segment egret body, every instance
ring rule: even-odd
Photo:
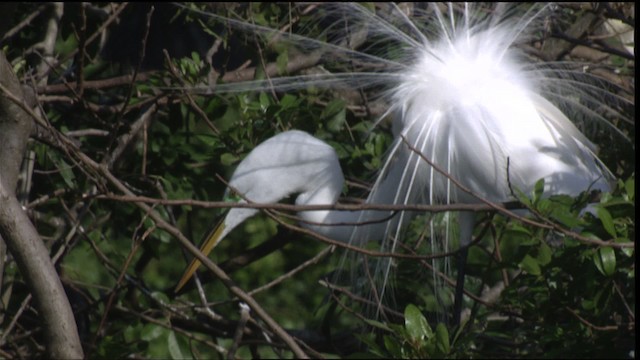
[[[343,174],[335,150],[324,142],[302,131],[293,130],[278,134],[255,147],[237,167],[229,183],[230,188],[239,193],[240,203],[251,202],[261,204],[275,203],[291,195],[296,195],[295,204],[300,205],[332,205],[337,201],[344,184]],[[348,242],[351,235],[352,226],[338,224],[357,222],[358,216],[357,212],[330,210],[300,211],[299,216],[303,220],[302,225],[328,237],[343,242]],[[207,254],[230,232],[248,218],[256,214],[259,210],[250,208],[231,208],[221,223],[203,243],[201,251]],[[176,287],[176,291],[180,290],[200,265],[200,261],[194,258]],[[226,195],[230,195],[231,190],[227,189]]]
[[[291,84],[301,80],[328,86],[343,81],[387,86],[383,94],[389,106],[385,115],[393,118],[394,142],[367,199],[369,204],[426,204],[481,203],[480,198],[496,202],[515,200],[512,195],[514,189],[530,194],[538,180],[545,179],[544,196],[564,194],[575,196],[586,190],[608,191],[613,177],[595,154],[595,147],[576,127],[561,109],[570,108],[595,120],[603,119],[587,105],[604,103],[592,94],[590,84],[580,82],[585,78],[563,78],[543,64],[533,63],[515,46],[542,15],[529,12],[515,20],[509,19],[499,5],[491,17],[477,17],[466,4],[461,16],[456,16],[453,6],[449,6],[447,16],[436,6],[432,7],[432,15],[415,20],[394,5],[390,5],[390,13],[383,17],[357,4],[335,5],[369,33],[397,46],[393,56],[377,52],[366,53],[352,50],[347,41],[327,45],[327,57],[336,52],[349,60],[371,65],[371,72],[328,75],[324,78],[293,77]],[[333,204],[342,190],[343,178],[334,150],[326,144],[302,132],[290,131],[274,136],[255,148],[239,165],[230,182],[243,198],[256,203],[272,203],[297,192],[296,204]],[[336,240],[362,243],[373,238],[379,240],[383,251],[394,251],[397,240],[401,238],[412,213],[402,212],[374,230],[366,226],[321,226],[316,224],[352,223],[369,219],[374,212],[305,211],[300,214],[308,227]],[[253,209],[231,209],[219,229],[205,243],[202,250],[206,254],[221,239],[243,220],[257,212]],[[469,244],[473,233],[474,213],[462,213],[459,217],[461,247]],[[383,285],[377,289],[382,297],[392,262],[382,259],[371,276],[382,279]],[[178,290],[189,278],[200,262],[194,260],[178,285]],[[431,244],[443,243],[439,249],[448,249],[450,244],[432,231]],[[472,195],[454,185],[449,176],[472,190]],[[424,157],[448,174],[440,174]],[[288,89],[286,80],[272,82]],[[568,95],[580,95],[580,103]],[[306,40],[315,47],[318,40]],[[305,41],[293,35],[292,40]]]

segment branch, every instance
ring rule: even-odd
[[[151,218],[156,224],[157,228],[164,230],[178,240],[180,244],[200,260],[202,264],[215,274],[228,289],[232,293],[242,301],[249,305],[251,308],[273,331],[290,349],[297,358],[309,358],[290,335],[259,305],[259,303],[234,283],[232,279],[219,267],[207,257],[203,255],[195,245],[178,229],[166,221],[158,212],[148,205],[142,202],[135,202],[136,206]],[[68,152],[68,154],[90,171],[101,177],[109,183],[120,192],[127,196],[135,196],[118,178],[113,175],[105,164],[99,164],[84,153],[71,141],[66,137],[52,128],[47,129],[51,134],[52,139],[57,140],[53,145]]]
[[[300,212],[299,211],[337,210],[350,211],[372,210],[395,211],[416,211],[433,212],[460,211],[471,211],[475,212],[488,211],[501,211],[496,206],[479,204],[467,204],[463,203],[447,204],[372,204],[362,203],[354,204],[338,203],[334,204],[300,205],[281,203],[255,203],[251,202],[243,203],[238,203],[223,201],[205,201],[190,199],[164,199],[132,195],[132,196],[109,194],[100,194],[98,195],[84,195],[87,197],[92,197],[100,200],[104,199],[121,202],[141,202],[152,204],[170,206],[184,206],[199,207],[209,209],[248,208],[257,209]],[[515,210],[526,209],[518,201],[499,203],[505,209],[515,209]],[[343,223],[332,225],[347,225]],[[360,222],[354,225],[361,225]]]
[[[83,354],[74,317],[63,287],[50,258],[47,250],[26,213],[15,197],[15,189],[20,165],[33,124],[28,112],[5,95],[7,91],[12,95],[20,99],[24,97],[20,84],[4,54],[0,52],[0,81],[3,91],[0,97],[0,205],[0,236],[4,239],[33,295],[39,313],[43,320],[43,326],[45,330],[48,353],[53,358],[82,358]]]

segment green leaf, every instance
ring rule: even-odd
[[[225,166],[229,166],[235,163],[239,160],[238,156],[235,155],[230,153],[226,153],[220,156],[220,162]]]
[[[588,299],[584,299],[581,301],[581,305],[583,309],[587,310],[591,310],[595,308],[595,302],[592,300]]]
[[[383,338],[384,343],[385,347],[393,359],[394,358],[400,358],[402,353],[401,349],[397,341],[393,338],[391,336],[385,335]]]
[[[183,354],[179,345],[174,331],[170,331],[168,337],[167,342],[167,346],[172,359],[183,359],[187,358]]]
[[[594,255],[594,263],[599,271],[606,276],[610,276],[614,274],[616,266],[616,261],[615,252],[612,247],[601,247]]]
[[[540,246],[538,250],[537,261],[540,265],[544,266],[550,263],[552,258],[552,251],[548,244],[547,243],[543,241]]]
[[[299,105],[298,99],[296,96],[289,94],[285,94],[280,101],[280,106],[282,109],[286,109],[293,108]]]
[[[535,204],[536,204],[536,210],[540,213],[544,215],[548,215],[549,214],[552,207],[552,204],[550,200],[546,198],[538,198]]]
[[[438,351],[445,355],[449,354],[450,350],[450,346],[449,337],[448,331],[446,327],[443,323],[438,323],[436,327],[436,344]]]
[[[432,337],[433,333],[425,317],[415,305],[409,304],[405,309],[405,327],[410,337],[416,339],[428,339]]]
[[[631,176],[625,183],[625,190],[630,200],[633,200],[635,195],[635,176]]]
[[[373,354],[377,358],[386,358],[386,356],[383,357],[384,350],[383,350],[378,342],[376,342],[376,336],[372,333],[355,333],[354,336],[367,346],[367,354],[360,353],[356,353],[352,354],[349,358],[353,359],[366,358],[371,358]]]
[[[345,106],[345,102],[343,100],[335,99],[337,100],[332,100],[324,106],[324,108],[321,115],[322,118],[328,118],[332,117],[336,114],[343,110]]]
[[[75,180],[75,176],[71,166],[55,152],[49,152],[50,159],[52,160],[63,179],[68,188],[75,188],[74,184]]]
[[[623,253],[625,255],[629,257],[633,256],[634,250],[634,248],[628,247],[624,247],[626,248],[621,248],[621,250]],[[631,242],[628,238],[624,237],[619,237],[615,239],[616,244],[617,243],[631,243]]]
[[[365,319],[365,322],[370,325],[376,328],[384,330],[390,332],[392,332],[392,329],[390,327],[383,323],[375,320],[369,319]]]
[[[141,328],[142,330],[143,326],[141,323],[138,323],[127,326],[124,332],[123,333],[124,340],[128,343],[132,343],[138,341],[140,338]]]
[[[549,216],[566,227],[569,228],[574,228],[578,226],[580,222],[580,220],[576,213],[572,212],[571,207],[574,201],[572,197],[561,195],[563,196],[555,196],[550,199],[553,205],[551,207]]]
[[[533,202],[535,203],[540,199],[541,199],[543,194],[545,183],[544,177],[535,183],[533,192],[532,197]]]
[[[240,125],[240,120],[244,118],[240,110],[235,106],[228,106],[224,114],[214,122],[217,127],[221,131],[225,132]]]
[[[333,132],[337,132],[341,131],[343,127],[346,122],[346,110],[344,107],[330,119],[329,120],[327,124],[327,128],[331,131]]]
[[[530,230],[515,222],[509,224],[502,237],[500,244],[500,249],[503,262],[510,263],[517,263],[528,253],[531,247],[539,244],[539,240],[532,234]]]
[[[264,92],[261,92],[259,95],[259,100],[260,108],[263,112],[264,111],[271,105],[271,100],[268,94]]]
[[[596,210],[598,217],[601,221],[606,231],[614,238],[616,237],[616,232],[612,217],[608,210],[602,206],[598,206],[597,205]]]
[[[514,193],[516,197],[524,206],[528,208],[532,207],[532,203],[528,196],[521,190],[517,188],[514,188]]]
[[[346,117],[345,102],[342,100],[331,100],[325,107],[321,115],[323,118],[327,118],[326,123],[329,130],[333,132],[339,132],[343,127],[346,122]]]
[[[141,333],[140,339],[146,341],[151,341],[157,338],[162,335],[164,329],[160,326],[155,324],[146,324],[142,330]]]
[[[537,276],[541,274],[540,266],[539,265],[538,261],[534,258],[527,254],[524,258],[520,263],[519,265],[521,269],[532,275],[536,275]]]
[[[159,291],[153,291],[151,295],[154,299],[162,304],[168,304],[172,301],[170,301],[168,296],[163,292]]]
[[[276,65],[278,72],[278,74],[286,74],[287,72],[287,67],[289,60],[288,54],[287,49],[283,50],[281,54],[279,54],[276,60]]]

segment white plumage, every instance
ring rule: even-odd
[[[362,53],[354,51],[342,43],[328,46],[328,59],[334,53],[368,62],[376,72],[328,75],[322,78],[299,77],[276,82],[288,89],[300,79],[317,84],[330,85],[345,81],[361,85],[386,83],[388,87],[383,94],[390,105],[386,115],[393,116],[395,140],[368,198],[367,203],[400,204],[478,203],[479,199],[459,189],[445,176],[434,170],[421,156],[428,159],[481,197],[494,202],[513,201],[513,188],[530,194],[539,178],[545,180],[544,195],[565,194],[575,196],[584,191],[593,189],[608,191],[613,177],[597,157],[593,145],[550,99],[600,120],[599,116],[587,108],[588,103],[598,101],[580,86],[580,79],[559,78],[544,65],[532,63],[513,45],[541,15],[529,12],[515,22],[504,20],[496,9],[494,18],[479,18],[467,7],[459,18],[449,6],[448,19],[436,5],[431,8],[432,15],[417,18],[428,23],[418,23],[393,6],[391,12],[383,18],[359,5],[331,5],[343,10],[371,34],[397,46],[401,55],[387,58],[384,53]],[[338,199],[344,180],[336,155],[331,147],[303,132],[290,131],[275,136],[258,146],[240,163],[229,183],[247,199],[259,203],[272,203],[292,194],[299,194],[295,204],[332,204]],[[413,213],[401,212],[388,223],[361,227],[304,225],[335,239],[362,244],[371,240],[380,241],[382,250],[393,251]],[[351,223],[384,217],[388,212],[306,211],[301,214],[304,220],[319,223]],[[245,219],[258,211],[250,209],[231,209],[224,220],[222,228],[208,240],[214,244]],[[468,244],[473,234],[474,213],[463,213],[460,217],[460,245]],[[375,267],[373,275],[382,279],[382,286],[377,287],[378,298],[383,297],[392,262],[383,258]],[[584,95],[586,104],[567,98],[565,89]],[[435,248],[446,249],[451,245],[432,231],[431,242],[444,242]],[[196,259],[177,286],[182,287],[198,265]],[[317,45],[318,41],[306,39],[309,44]],[[411,150],[405,141],[421,153]],[[293,41],[304,39],[291,35]]]

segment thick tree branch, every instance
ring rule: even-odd
[[[7,97],[3,92],[0,97],[0,235],[6,241],[8,249],[12,254],[34,297],[39,314],[42,316],[49,355],[54,358],[82,358],[83,354],[74,317],[67,297],[47,250],[30,220],[15,197],[15,189],[21,161],[33,123],[31,117],[19,106]],[[21,87],[3,53],[0,53],[0,86],[21,100],[23,96]]]

